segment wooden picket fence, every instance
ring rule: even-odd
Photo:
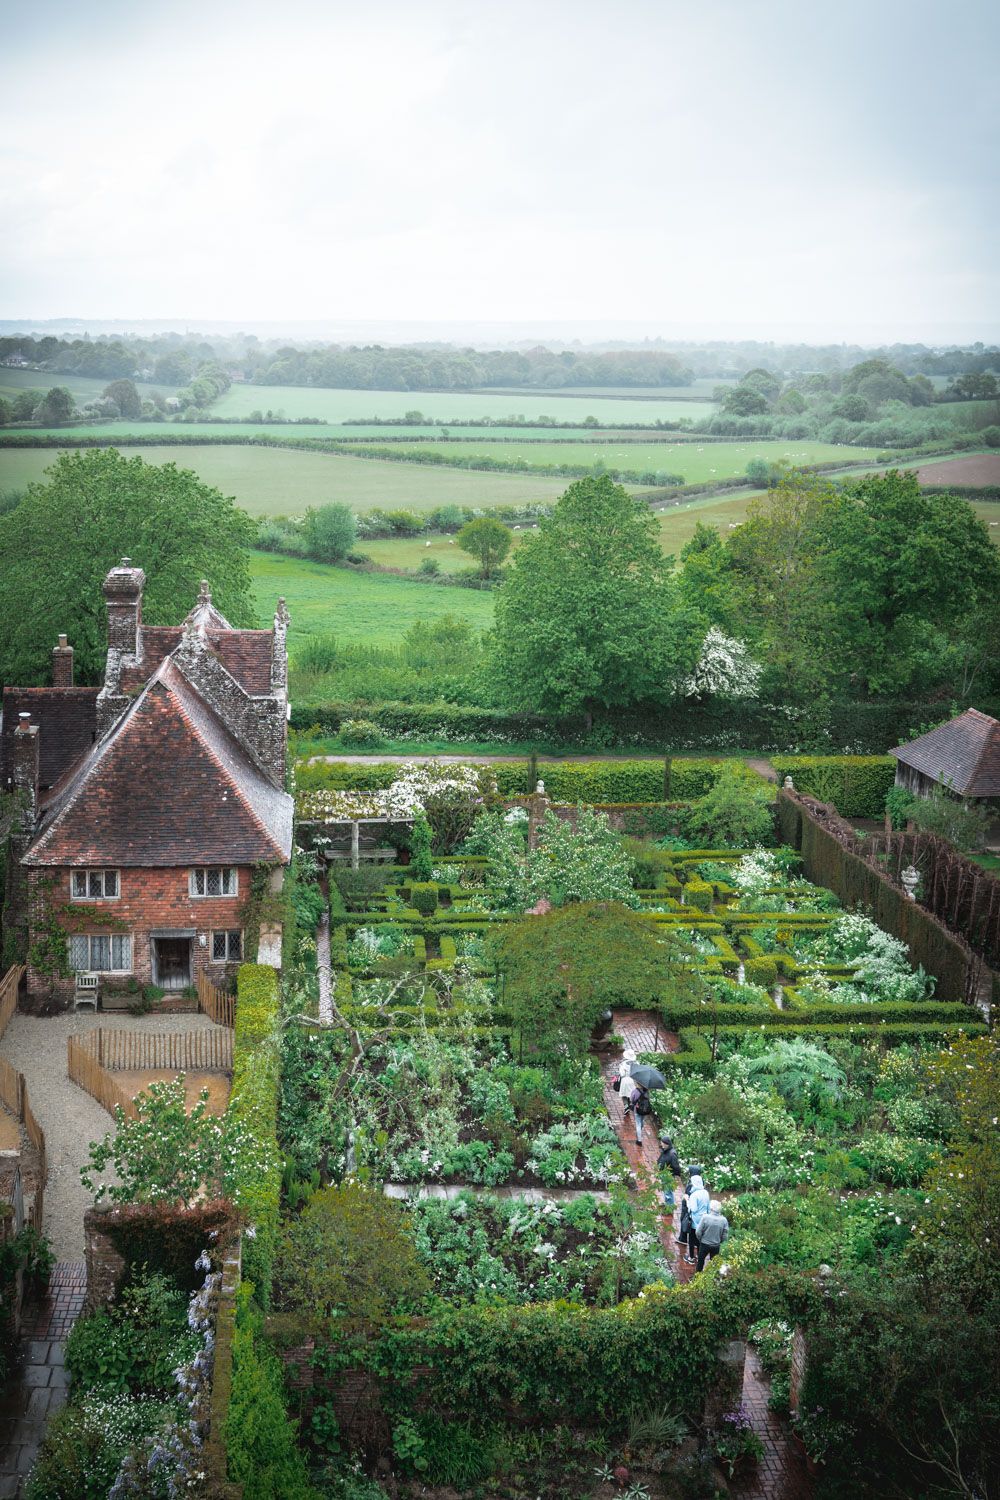
[[[44,1133],[31,1108],[26,1079],[4,1058],[0,1056],[0,1100],[24,1126],[29,1139],[37,1152],[38,1166],[34,1197],[28,1215],[28,1222],[41,1232],[43,1226],[44,1204],[44,1189],[47,1173],[47,1153]],[[24,972],[23,966],[16,966],[8,971],[0,983],[0,1038],[16,1010],[19,985]]]
[[[25,971],[24,966],[15,966],[10,969],[0,982],[0,1037],[2,1037],[17,1008],[19,986]]]
[[[116,1083],[112,1075],[100,1062],[88,1045],[90,1038],[78,1038],[70,1036],[67,1040],[67,1070],[69,1078],[88,1093],[114,1117],[117,1106],[121,1108],[126,1118],[136,1118],[136,1111],[132,1097]]]
[[[127,1118],[136,1118],[136,1111],[132,1096],[115,1078],[117,1072],[167,1071],[177,1073],[232,1072],[233,1036],[231,1031],[195,1031],[183,1033],[150,1033],[98,1028],[80,1036],[67,1038],[67,1069],[69,1078],[94,1097],[111,1115],[119,1105]]]
[[[207,1015],[218,1025],[233,1029],[235,1022],[236,999],[235,995],[227,994],[217,987],[199,971],[196,976],[196,985],[200,1008]]]

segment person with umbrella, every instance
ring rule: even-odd
[[[662,1074],[656,1069],[646,1065],[633,1065],[627,1080],[631,1086],[630,1101],[635,1125],[636,1143],[641,1146],[644,1120],[652,1111],[650,1089],[665,1087],[665,1080]]]

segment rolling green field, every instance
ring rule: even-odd
[[[446,458],[461,454],[480,454],[495,460],[518,459],[536,463],[591,465],[601,459],[609,469],[660,470],[681,474],[688,484],[736,477],[744,473],[748,462],[756,457],[795,465],[844,462],[876,457],[876,450],[815,442],[782,440],[727,442],[596,443],[586,444],[495,442],[475,440],[461,445],[432,443],[401,447],[406,451],[439,454]]]
[[[285,596],[291,616],[290,645],[293,656],[296,643],[312,634],[333,633],[342,640],[388,645],[396,644],[401,634],[417,619],[432,620],[448,613],[467,618],[478,631],[492,624],[494,599],[491,593],[471,589],[423,584],[386,575],[355,572],[308,561],[255,552],[251,554],[255,598],[261,627],[271,624],[278,596]]]
[[[412,409],[443,422],[493,417],[501,419],[511,416],[533,418],[546,415],[561,421],[580,423],[588,414],[608,422],[625,421],[650,422],[707,416],[715,409],[711,403],[673,400],[669,395],[624,401],[606,396],[581,397],[532,392],[508,391],[478,393],[396,392],[236,384],[211,407],[212,416],[243,420],[254,410],[281,412],[288,417],[315,417],[337,424],[349,419],[401,417]]]
[[[254,515],[301,515],[308,507],[341,501],[361,512],[375,507],[429,510],[446,503],[480,507],[554,500],[565,491],[568,481],[560,477],[496,474],[259,447],[236,446],[190,447],[157,446],[136,448],[121,447],[128,457],[139,455],[150,464],[173,462],[196,473]],[[0,490],[22,487],[30,481],[39,480],[58,455],[56,450],[0,449]]]
[[[0,394],[9,398],[26,389],[46,391],[55,386],[66,387],[79,405],[100,396],[109,383],[109,379],[56,372],[0,367]],[[149,398],[156,389],[165,396],[173,394],[178,387],[150,383],[136,382],[140,396]]]

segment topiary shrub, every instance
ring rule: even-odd
[[[423,917],[430,917],[438,909],[438,890],[436,884],[429,882],[415,882],[411,887],[411,904]]]
[[[695,877],[687,882],[684,888],[684,905],[706,912],[712,911],[713,889],[709,883],[699,877]]]
[[[744,967],[745,978],[748,983],[757,985],[768,991],[772,990],[777,983],[778,969],[776,959],[767,955],[747,960]]]

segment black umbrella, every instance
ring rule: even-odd
[[[658,1089],[666,1087],[666,1080],[660,1071],[650,1066],[642,1065],[632,1067],[628,1076],[630,1080],[639,1086],[649,1089]]]

